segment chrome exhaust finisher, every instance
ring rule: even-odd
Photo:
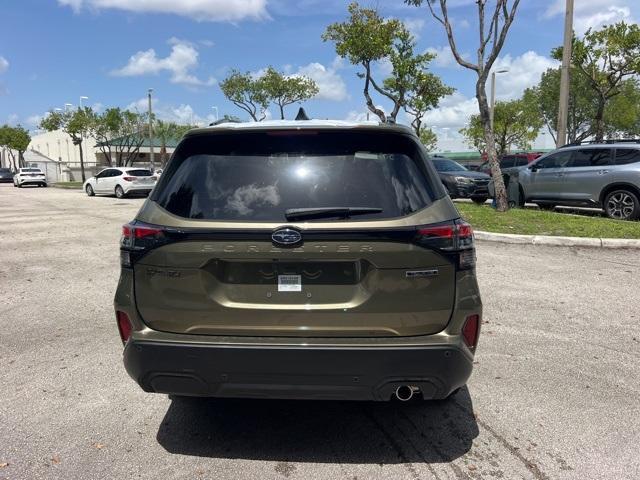
[[[403,385],[398,387],[395,391],[395,395],[398,400],[405,402],[411,400],[415,393],[419,391],[419,387],[406,385]]]

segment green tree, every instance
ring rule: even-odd
[[[85,173],[83,150],[82,146],[83,138],[91,132],[96,121],[96,114],[90,107],[62,112],[54,111],[50,111],[42,120],[39,127],[48,131],[62,130],[70,136],[74,144],[78,146],[80,155],[81,175],[83,183],[86,180]]]
[[[20,167],[25,167],[24,157],[23,155],[27,148],[31,140],[29,133],[26,129],[19,125],[13,127],[6,124],[0,127],[0,146],[6,147],[14,172]],[[17,152],[17,160],[16,157],[16,153],[13,151]]]
[[[434,151],[437,147],[438,140],[437,136],[434,131],[428,128],[422,127],[417,133],[421,142],[425,147],[428,152]]]
[[[413,81],[412,87],[407,94],[404,109],[412,119],[410,123],[419,137],[423,131],[431,131],[424,129],[422,125],[424,115],[432,109],[437,107],[441,99],[445,96],[453,93],[456,90],[444,84],[438,76],[427,72],[417,72]]]
[[[495,191],[497,211],[506,211],[508,207],[506,191],[497,156],[495,140],[490,120],[490,111],[486,91],[486,82],[493,66],[503,46],[510,28],[514,20],[520,0],[496,0],[490,4],[485,0],[476,0],[478,19],[478,42],[475,63],[464,58],[458,48],[452,19],[449,14],[447,0],[404,0],[408,4],[418,6],[426,4],[431,15],[444,29],[453,55],[459,65],[475,72],[476,76],[476,97],[479,107],[479,116],[484,134],[487,154],[495,184]]]
[[[260,78],[254,78],[249,72],[243,73],[236,70],[232,70],[231,74],[221,82],[220,87],[226,98],[239,108],[247,112],[254,121],[262,121],[266,116],[266,110],[269,104],[269,99],[264,85],[264,81]]]
[[[285,119],[284,112],[284,107],[294,103],[301,102],[312,98],[318,94],[319,90],[315,81],[305,76],[287,76],[279,72],[270,66],[259,80],[263,87],[269,101],[273,102],[278,106],[281,119]]]
[[[494,121],[494,130],[496,150],[499,156],[509,152],[513,145],[520,149],[530,149],[533,142],[537,137],[544,123],[533,97],[528,97],[505,102],[497,102],[495,106]],[[460,130],[469,145],[476,148],[481,153],[486,151],[486,139],[482,122],[480,115],[473,115],[468,126]]]
[[[597,107],[588,80],[577,72],[574,66],[570,74],[570,83],[567,125],[567,138],[569,143],[582,141],[591,135],[592,120],[595,116]],[[557,130],[559,103],[561,68],[552,68],[543,73],[539,84],[525,91],[525,97],[533,98],[539,106],[540,115],[555,143],[557,137]]]
[[[370,93],[370,86],[379,92],[384,91],[372,77],[372,68],[375,63],[390,58],[393,52],[394,42],[400,41],[399,36],[402,32],[406,42],[406,30],[400,21],[395,19],[384,19],[373,9],[362,8],[355,2],[349,5],[348,10],[350,17],[348,21],[329,25],[322,36],[323,41],[334,41],[336,52],[340,57],[348,59],[351,64],[363,67],[364,71],[358,74],[364,81],[363,92],[367,107],[370,111],[379,117],[382,122],[387,121],[384,111],[375,105]],[[393,110],[397,111],[400,107],[395,102]]]
[[[632,138],[636,138],[640,137],[640,86],[638,80],[634,79],[629,79],[622,83],[620,87],[621,93],[610,100],[605,110],[604,121],[607,138],[616,138],[621,137]]]
[[[181,125],[174,122],[156,120],[154,127],[154,136],[160,143],[160,156],[162,168],[165,168],[168,160],[167,149],[168,141],[181,139],[187,131],[194,127],[190,125]]]
[[[589,29],[582,39],[574,38],[572,54],[572,63],[574,70],[586,79],[591,87],[591,93],[596,103],[596,109],[592,124],[590,133],[594,136],[596,141],[602,141],[607,133],[605,118],[607,104],[615,97],[621,94],[625,80],[640,74],[640,27],[636,24],[628,24],[624,22],[613,24],[596,31]],[[562,46],[552,52],[553,57],[557,59],[562,57]]]
[[[113,165],[115,158],[115,166],[121,167],[131,165],[138,156],[140,149],[148,135],[148,114],[142,114],[118,108],[109,108],[99,115],[94,115],[90,130],[98,142],[98,147],[104,155],[109,165]]]

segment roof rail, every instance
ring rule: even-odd
[[[606,139],[601,141],[592,140],[575,142],[566,144],[560,147],[561,148],[576,146],[585,145],[611,144],[624,143],[629,143],[640,144],[640,139]]]

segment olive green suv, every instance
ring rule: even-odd
[[[116,318],[124,347],[124,361],[127,372],[145,391],[194,396],[317,399],[387,400],[412,398],[442,399],[464,385],[470,376],[480,328],[482,307],[476,278],[474,241],[471,227],[460,218],[419,140],[409,129],[396,125],[305,120],[252,123],[229,123],[190,131],[178,146],[157,185],[133,221],[123,227],[121,246],[121,275],[115,299]]]

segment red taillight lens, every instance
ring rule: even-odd
[[[480,317],[478,314],[474,314],[467,317],[464,325],[462,329],[462,334],[465,342],[469,348],[475,348],[477,344],[479,333]]]
[[[144,254],[145,252],[162,245],[166,244],[168,240],[164,230],[153,226],[136,223],[128,224],[122,226],[121,249],[121,264],[126,267],[131,267],[134,260]]]
[[[418,228],[417,233],[416,243],[422,246],[439,250],[445,252],[458,253],[459,260],[457,265],[461,269],[469,269],[475,267],[475,253],[473,231],[472,227],[467,223],[461,220],[457,220],[452,223],[426,226]]]
[[[122,178],[124,179],[122,180],[128,181],[132,181],[136,180],[136,177],[127,176]]]
[[[133,228],[134,232],[135,239],[142,239],[150,236],[154,236],[163,233],[162,229],[150,227],[145,227],[137,226]]]
[[[132,330],[132,326],[129,318],[127,314],[118,310],[116,313],[118,327],[121,339],[124,345],[129,338]]]

